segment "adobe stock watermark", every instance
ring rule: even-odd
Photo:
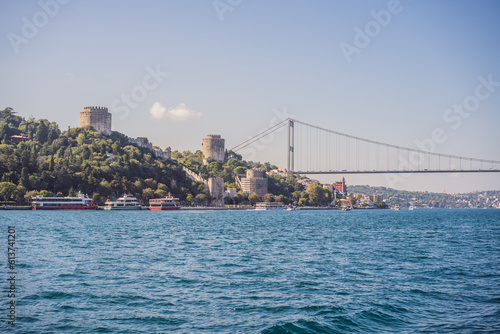
[[[462,125],[464,119],[468,119],[472,115],[479,110],[481,102],[490,98],[500,86],[500,81],[494,81],[492,73],[485,77],[481,76],[477,79],[479,83],[475,88],[474,93],[465,97],[461,103],[456,103],[450,108],[444,111],[442,118],[446,125],[452,130],[458,130]],[[436,153],[436,148],[448,140],[447,129],[442,127],[437,127],[431,131],[430,137],[420,140],[416,139],[414,142],[419,150],[429,153]],[[418,170],[425,166],[426,160],[426,154],[421,152],[411,152],[407,158],[400,156],[398,157],[399,161],[398,169]],[[412,175],[410,172],[409,174],[400,174],[394,175],[390,174],[386,174],[386,180],[390,187],[394,187]]]
[[[354,35],[352,44],[345,42],[341,42],[339,46],[346,60],[349,65],[352,61],[353,54],[360,54],[362,50],[369,46],[373,39],[377,37],[381,33],[382,29],[387,27],[391,22],[393,17],[399,14],[404,10],[399,0],[389,0],[387,4],[387,8],[376,11],[374,10],[370,11],[370,15],[372,16],[373,20],[368,21],[363,28],[356,26],[354,28],[355,35]]]
[[[20,46],[28,44],[30,40],[36,37],[41,29],[47,25],[49,21],[59,14],[61,6],[68,4],[72,0],[40,0],[38,3],[40,9],[29,18],[25,16],[21,18],[22,24],[20,34],[9,32],[6,36],[10,43],[13,50],[16,54],[20,52]]]
[[[225,13],[230,12],[231,12],[243,2],[243,0],[214,0],[212,3],[215,10],[220,20],[220,21],[224,21],[224,17]]]
[[[245,156],[246,159],[252,161],[257,157],[257,152],[265,150],[266,146],[270,144],[274,141],[275,137],[275,133],[282,133],[286,128],[282,126],[271,132],[262,137],[243,149],[242,150],[241,154]],[[289,118],[294,119],[295,115],[288,114],[286,107],[283,107],[281,110],[274,108],[272,113],[274,114],[269,121],[269,128],[264,128],[257,132],[258,134],[265,131],[277,125],[285,120]],[[252,138],[254,136],[248,136],[247,140]]]
[[[160,65],[156,65],[155,70],[148,65],[145,69],[147,73],[143,78],[141,84],[133,87],[128,94],[122,93],[119,98],[113,100],[110,105],[110,111],[114,114],[120,114],[119,118],[122,120],[129,116],[131,109],[137,108],[141,102],[146,99],[150,91],[156,90],[169,74],[160,70]]]

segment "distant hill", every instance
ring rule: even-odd
[[[423,207],[445,207],[458,208],[481,207],[488,207],[500,201],[500,191],[488,191],[460,194],[453,194],[409,191],[399,190],[383,187],[372,187],[365,185],[350,185],[348,188],[349,193],[359,193],[367,195],[379,193],[383,195],[384,199],[390,204],[399,204],[403,206],[408,206],[411,204]]]

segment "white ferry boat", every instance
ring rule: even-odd
[[[137,198],[130,195],[123,195],[125,196],[119,198],[115,201],[106,200],[104,210],[136,210],[141,209],[140,203],[138,202]]]
[[[86,196],[72,197],[46,197],[39,195],[32,197],[31,205],[33,210],[96,210],[99,206],[92,204],[92,199]]]
[[[282,202],[257,202],[256,205],[255,210],[263,210],[261,211],[268,210],[285,210],[286,208]]]

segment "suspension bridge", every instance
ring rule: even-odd
[[[238,152],[275,132],[287,129],[286,155],[287,159],[287,171],[298,174],[377,174],[400,173],[483,173],[500,172],[500,161],[457,156],[395,145],[350,135],[303,122],[295,119],[288,118],[263,131],[232,148],[232,152]]]

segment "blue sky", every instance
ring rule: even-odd
[[[183,151],[201,149],[201,139],[208,133],[222,134],[229,149],[288,115],[306,122],[357,136],[417,149],[416,141],[428,139],[437,127],[444,131],[447,140],[436,145],[436,152],[500,161],[500,111],[500,64],[498,57],[500,46],[500,3],[496,1],[271,1],[250,0],[136,1],[0,1],[0,94],[1,108],[10,106],[21,115],[57,121],[63,129],[78,126],[80,112],[85,106],[102,105],[113,111],[113,129],[133,137],[146,136],[157,145]],[[446,175],[414,175],[395,181],[382,176],[347,176],[347,183],[391,186],[400,189],[457,192],[500,188],[500,174]],[[285,166],[285,131],[255,147],[255,160]],[[481,79],[492,82],[490,90],[480,89],[483,97],[466,118],[447,110],[472,99]],[[341,176],[324,176],[320,181],[333,182]],[[346,53],[346,45],[357,48],[356,53]],[[366,34],[368,41],[357,34]]]

